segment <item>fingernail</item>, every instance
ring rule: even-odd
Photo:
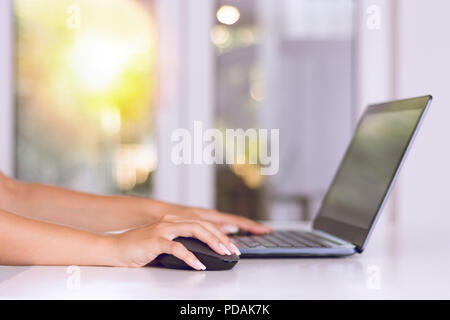
[[[240,251],[234,243],[231,243],[231,245],[235,254],[239,256],[241,255],[241,252]]]
[[[223,244],[219,244],[219,248],[220,247],[222,251],[226,253],[226,255],[231,255],[231,253]]]
[[[240,230],[239,229],[237,226],[233,225],[223,225],[221,228],[222,232],[227,233],[236,233]]]
[[[196,262],[195,260],[195,264],[197,268],[202,270],[202,271],[206,270],[206,266],[201,263],[201,262],[197,260]]]

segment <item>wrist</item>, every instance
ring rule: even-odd
[[[120,266],[119,259],[119,248],[118,244],[117,237],[113,235],[98,235],[94,241],[93,249],[94,248],[93,252],[96,256],[96,265],[107,266]]]
[[[165,215],[171,212],[172,212],[178,208],[180,208],[180,206],[160,201],[146,199],[146,201],[144,205],[144,210],[143,210],[148,222],[153,222],[160,219]]]

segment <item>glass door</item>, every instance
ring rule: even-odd
[[[216,21],[210,37],[216,48],[216,125],[223,130],[227,128],[279,129],[279,171],[273,175],[261,175],[260,164],[217,165],[216,195],[217,205],[220,210],[242,214],[256,219],[307,220],[311,219],[325,192],[349,140],[353,121],[353,58],[352,54],[354,38],[353,26],[354,4],[352,0],[252,0],[244,1],[220,0],[216,3]],[[261,149],[261,144],[273,143],[259,139],[255,142]],[[240,157],[248,160],[249,152],[248,148]],[[247,137],[250,146],[252,137]]]

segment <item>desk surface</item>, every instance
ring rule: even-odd
[[[443,226],[434,226],[434,230],[424,240],[423,225],[412,228],[393,228],[385,221],[381,221],[374,233],[367,249],[363,254],[347,258],[331,259],[301,259],[241,260],[233,270],[218,272],[199,272],[170,270],[154,267],[138,269],[91,267],[70,268],[66,267],[16,267],[0,266],[0,298],[39,299],[76,299],[80,298],[93,299],[99,298],[114,299],[315,299],[416,298],[450,298],[450,254],[446,246],[450,243],[450,235]]]

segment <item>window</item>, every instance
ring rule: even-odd
[[[46,182],[80,190],[104,193],[152,195],[165,200],[200,206],[216,205],[218,209],[261,219],[310,219],[326,190],[350,136],[353,119],[353,28],[354,2],[350,0],[248,0],[244,1],[220,0],[202,2],[178,0],[45,0],[39,1],[15,0],[17,61],[16,94],[16,174],[22,180]],[[212,126],[221,129],[280,129],[280,170],[275,176],[261,176],[259,165],[175,166],[171,161],[171,133],[178,128],[192,129],[195,120],[202,120],[206,129]],[[249,157],[247,151],[239,157]],[[257,145],[264,141],[251,141]]]
[[[44,182],[85,191],[118,194],[129,193],[149,196],[152,186],[152,175],[157,165],[157,155],[154,136],[153,116],[155,111],[156,27],[152,14],[151,1],[115,0],[43,0],[39,1],[15,0],[14,5],[16,24],[16,117],[17,121],[16,154],[16,175],[22,180]]]

